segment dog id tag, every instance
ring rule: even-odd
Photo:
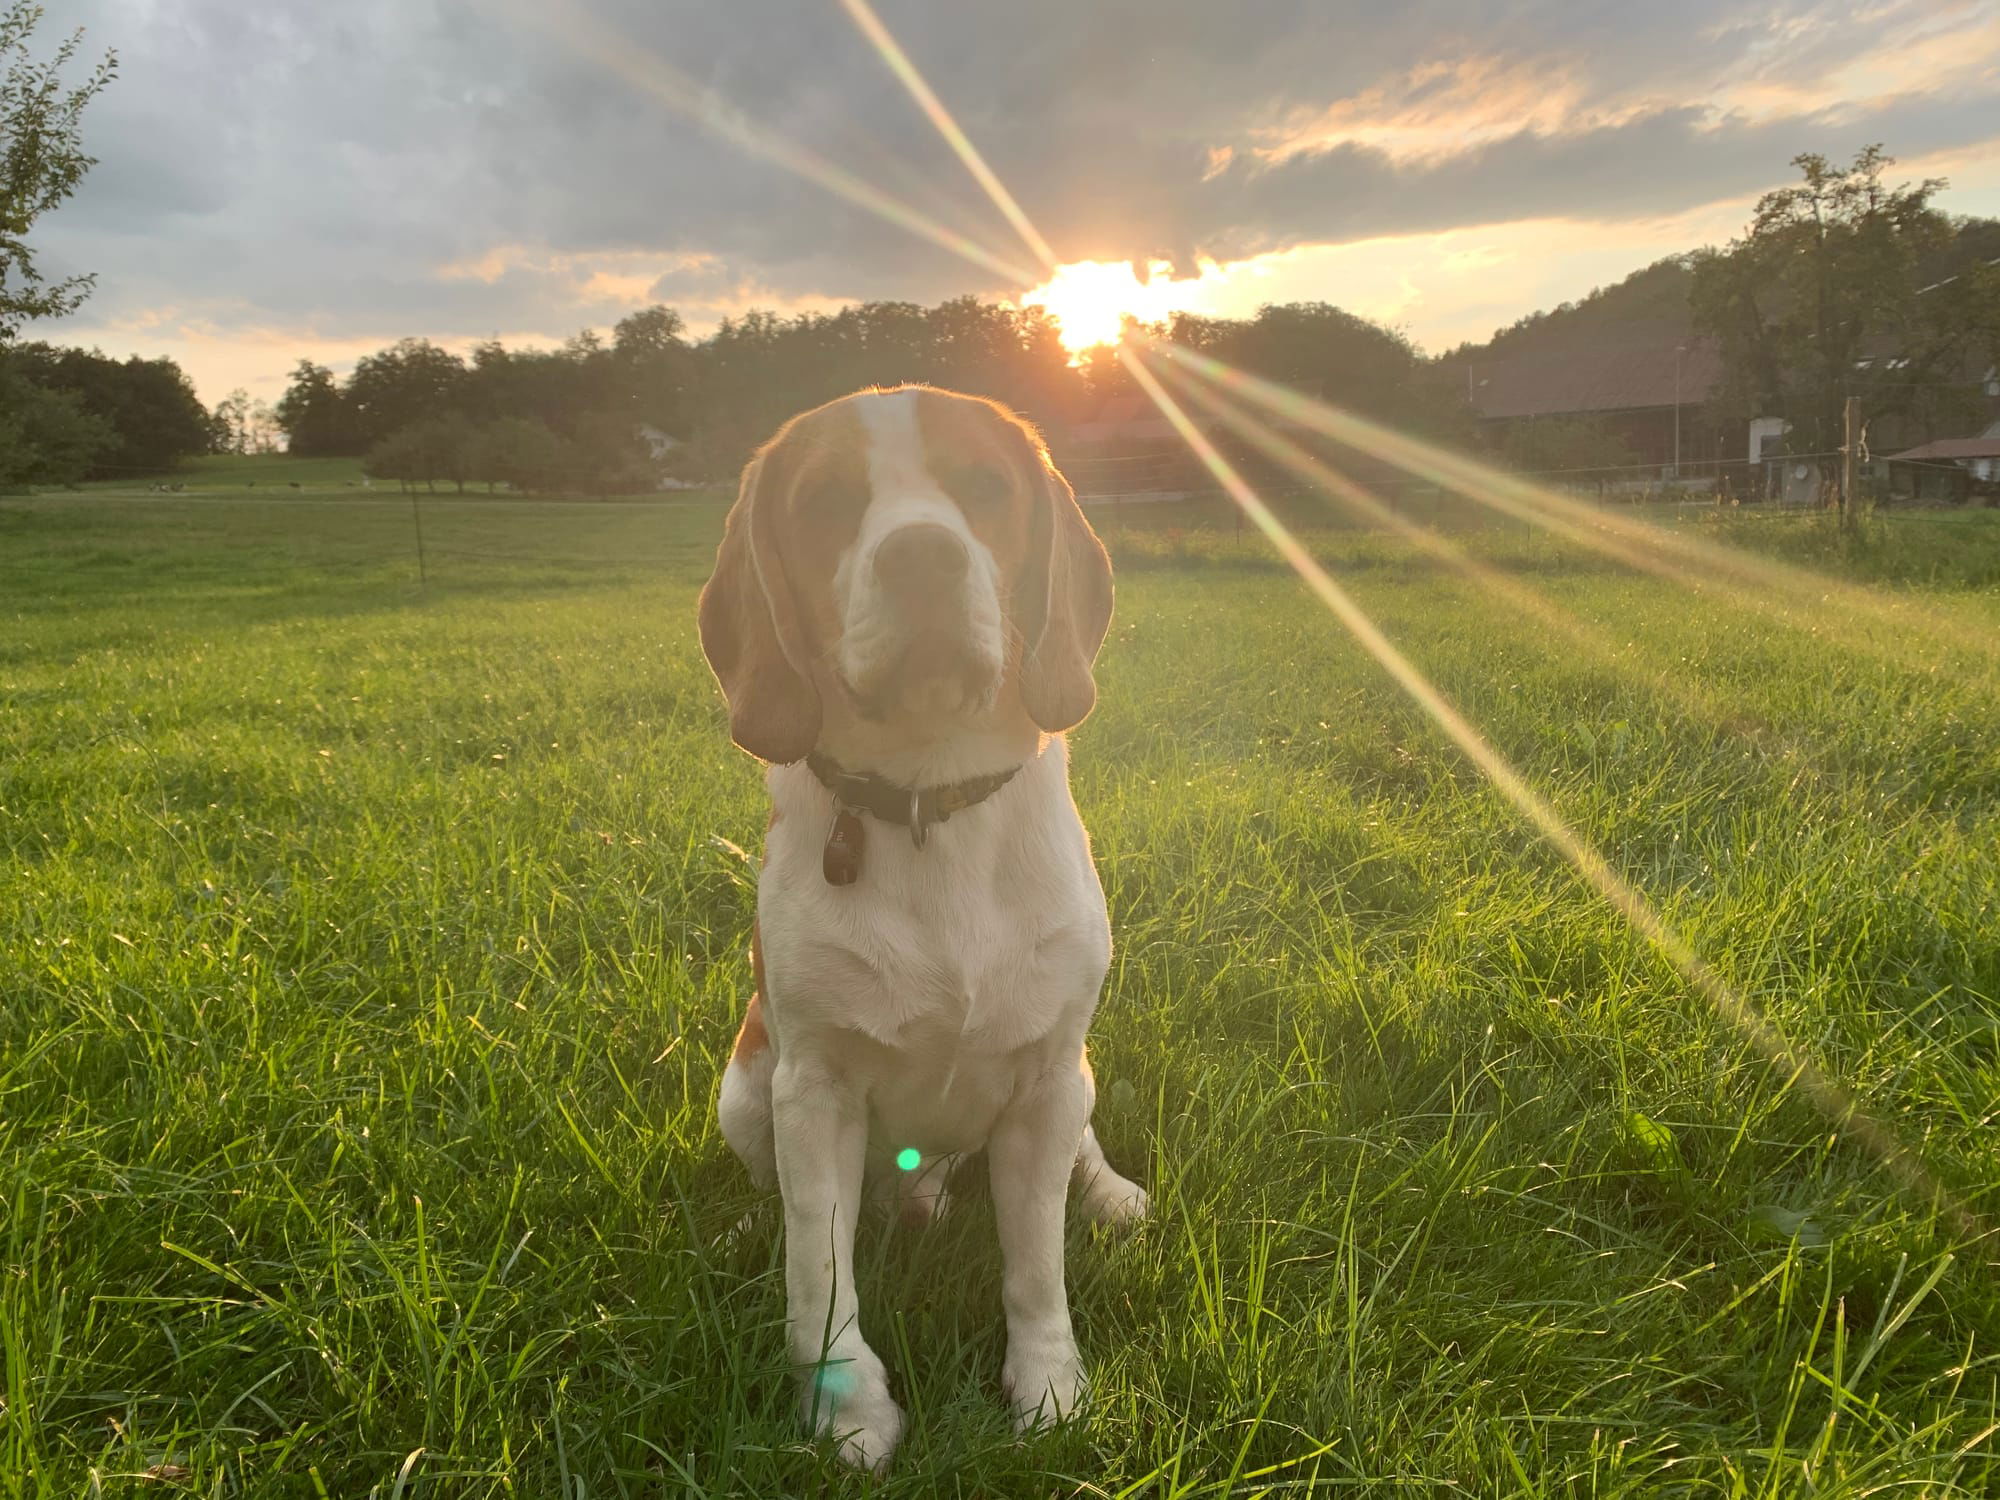
[[[858,816],[844,808],[837,807],[823,850],[823,875],[828,884],[836,886],[852,885],[858,878],[865,839],[864,827]]]

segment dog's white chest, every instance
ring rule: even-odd
[[[1109,924],[1085,838],[1058,762],[1028,768],[1009,794],[957,815],[917,850],[905,830],[870,819],[857,882],[844,888],[828,885],[818,868],[826,829],[809,787],[779,787],[781,815],[771,834],[760,896],[760,938],[780,1050],[804,1044],[863,1085],[881,1128],[928,1150],[971,1149],[1013,1092],[1023,1070],[1035,1070],[1049,1047],[1075,1049],[1094,1009],[1109,957]]]

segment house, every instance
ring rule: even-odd
[[[635,435],[647,446],[650,458],[656,463],[664,461],[677,449],[683,445],[681,440],[652,425],[641,424],[635,428]]]
[[[1983,492],[2000,500],[2000,422],[1994,422],[1979,437],[1939,439],[1887,456],[1891,488],[1919,500],[1933,499],[1959,503]]]

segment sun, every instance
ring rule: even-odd
[[[1057,321],[1061,343],[1074,355],[1096,346],[1118,342],[1127,316],[1151,323],[1194,303],[1200,278],[1173,280],[1167,262],[1152,262],[1143,282],[1131,262],[1079,261],[1058,266],[1048,281],[1021,296],[1023,305],[1044,307]]]

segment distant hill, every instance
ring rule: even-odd
[[[1669,342],[1692,332],[1688,298],[1692,280],[1688,255],[1664,258],[1609,286],[1594,289],[1581,299],[1525,316],[1481,345],[1465,344],[1443,356],[1447,360],[1459,357],[1564,353],[1577,348],[1637,342]]]
[[[1670,346],[1693,335],[1688,299],[1692,282],[1691,255],[1670,256],[1631,273],[1619,282],[1593,290],[1583,298],[1525,316],[1481,344],[1466,343],[1438,357],[1441,365],[1498,357],[1564,354],[1584,349]],[[1970,218],[1959,221],[1954,241],[1919,270],[1921,283],[1939,282],[1971,265],[2000,258],[2000,220]]]

